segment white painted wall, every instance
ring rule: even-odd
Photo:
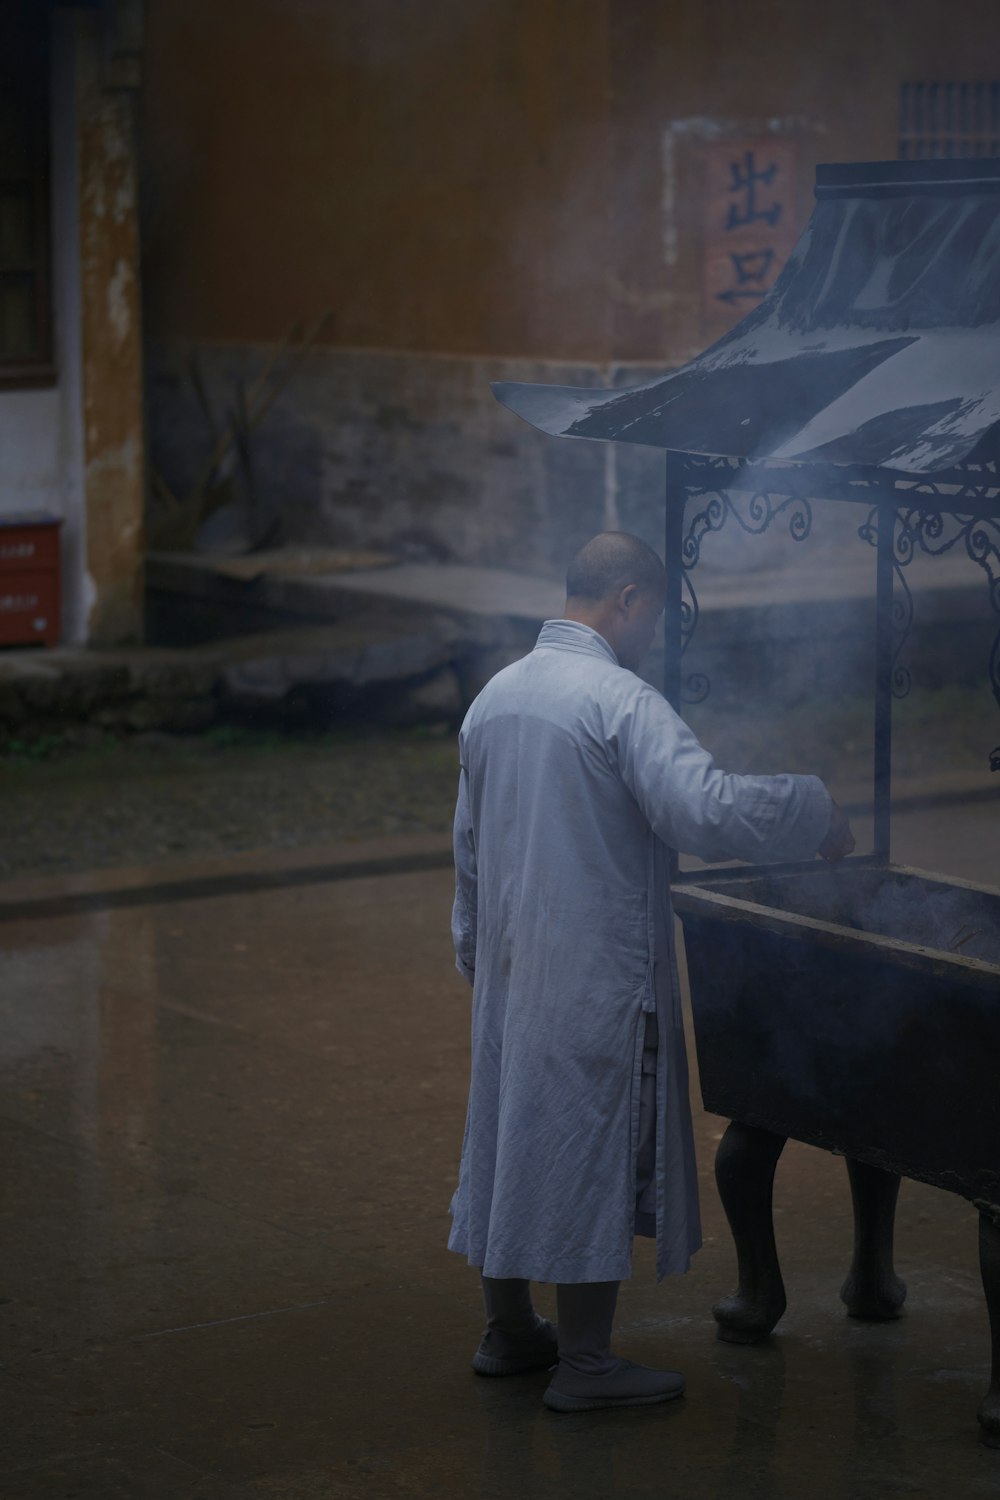
[[[57,385],[41,390],[0,390],[0,514],[39,509],[62,517],[62,638],[69,643],[83,642],[93,591],[86,574],[80,308],[80,290],[75,101],[75,14],[58,8],[53,12],[53,66],[51,132],[53,306]]]

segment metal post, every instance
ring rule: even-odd
[[[664,696],[676,712],[681,712],[682,662],[682,591],[683,569],[682,550],[686,494],[684,484],[683,460],[680,455],[667,451],[665,473],[665,526],[664,557],[666,576],[664,619]],[[670,850],[669,877],[672,883],[677,879],[679,871],[678,851]]]
[[[668,451],[666,457],[665,528],[664,556],[666,575],[666,586],[664,616],[664,696],[677,713],[681,708],[682,658],[682,585],[683,573],[682,548],[686,494],[684,489],[682,456]]]
[[[887,502],[879,505],[878,514],[876,577],[875,701],[874,742],[874,853],[880,861],[889,862],[891,830],[891,768],[893,625],[893,558],[896,506]]]

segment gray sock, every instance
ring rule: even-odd
[[[559,1366],[584,1375],[598,1376],[610,1373],[619,1363],[610,1353],[610,1343],[619,1285],[617,1281],[557,1285]]]
[[[514,1278],[500,1279],[481,1276],[488,1331],[515,1338],[529,1336],[535,1332],[541,1321],[533,1311],[529,1280]]]

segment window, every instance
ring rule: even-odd
[[[49,80],[48,7],[31,0],[6,0],[0,18],[0,385],[7,387],[49,383],[54,379],[51,333],[48,152]]]
[[[903,84],[901,92],[899,158],[1000,157],[1000,81],[953,82],[917,81]]]

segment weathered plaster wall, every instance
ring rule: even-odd
[[[563,566],[567,544],[579,545],[604,524],[610,498],[604,445],[550,442],[496,405],[488,382],[506,378],[585,385],[603,382],[608,371],[587,365],[323,349],[312,353],[254,433],[251,443],[253,486],[261,531],[280,520],[289,540],[353,547],[386,547],[415,559],[511,564],[544,575]],[[183,358],[159,350],[146,362],[150,454],[176,495],[186,492],[213,444]],[[198,350],[205,392],[217,413],[233,408],[237,380],[249,384],[263,363],[263,352],[242,346],[209,345]]]
[[[251,446],[256,523],[263,534],[279,522],[289,540],[346,547],[383,547],[409,558],[514,567],[543,576],[561,575],[570,554],[597,530],[622,527],[662,549],[664,456],[655,449],[547,439],[495,403],[489,382],[500,379],[572,385],[628,385],[655,373],[649,366],[498,360],[323,349],[310,356],[256,431]],[[183,359],[158,350],[147,362],[150,452],[176,495],[186,493],[211,447],[210,433]],[[199,362],[204,390],[217,413],[233,407],[238,380],[250,385],[263,360],[263,352],[233,345],[200,347]],[[726,534],[708,539],[704,548],[705,571],[772,568],[786,543],[777,536],[749,541]],[[863,568],[871,568],[870,550],[858,542],[852,506],[815,517],[815,535]]]
[[[81,300],[81,350],[87,561],[94,594],[88,620],[88,639],[100,645],[137,639],[141,632],[144,480],[143,463],[142,345],[141,340],[135,144],[135,96],[130,89],[108,88],[102,75],[100,17],[85,12],[78,17],[76,78]]]
[[[145,293],[152,376],[149,405],[152,457],[170,479],[192,470],[206,433],[182,369],[186,350],[202,350],[216,400],[231,399],[233,373],[253,366],[295,320],[335,312],[324,342],[254,441],[263,484],[299,536],[393,544],[548,571],[567,554],[575,516],[647,529],[659,491],[649,456],[548,441],[524,428],[488,396],[487,377],[607,385],[637,363],[663,368],[688,358],[721,332],[702,309],[705,143],[763,135],[781,138],[798,152],[797,183],[786,213],[805,223],[816,161],[895,156],[900,82],[914,78],[978,79],[1000,52],[1000,7],[992,0],[847,0],[826,8],[783,0],[612,4],[612,0],[342,0],[247,0],[234,27],[228,0],[150,0],[144,118]]]

